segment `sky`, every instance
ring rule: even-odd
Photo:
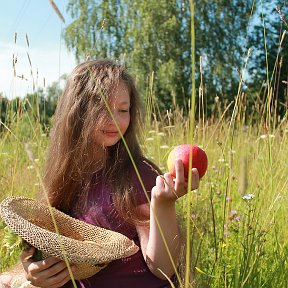
[[[63,23],[52,7],[48,0],[10,0],[8,1],[1,1],[0,19],[0,92],[6,97],[10,99],[19,96],[23,96],[34,91],[35,88],[40,87],[44,88],[52,84],[52,82],[57,81],[62,74],[71,72],[76,63],[73,53],[68,51],[65,45],[64,38],[61,36],[65,28],[69,23],[69,16],[65,9],[69,0],[53,0],[65,19],[65,23]],[[13,70],[13,58],[16,63]],[[17,32],[17,37],[14,36]]]

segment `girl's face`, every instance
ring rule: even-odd
[[[108,103],[110,109],[112,113],[114,118],[117,123],[122,135],[124,135],[129,125],[130,121],[130,97],[128,89],[126,85],[123,81],[119,81],[117,86],[112,93]],[[121,138],[121,135],[118,130],[116,125],[113,120],[108,110],[106,115],[101,123],[100,127],[96,131],[95,139],[96,143],[102,146],[107,147],[112,146],[118,142]]]

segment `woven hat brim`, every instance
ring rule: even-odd
[[[54,208],[49,209],[47,205],[30,198],[12,196],[3,200],[0,205],[0,216],[9,227],[18,235],[30,244],[40,250],[45,255],[57,257],[63,260],[65,252],[67,259],[70,263],[85,265],[93,270],[88,273],[90,277],[102,269],[108,263],[114,260],[131,256],[137,252],[139,248],[134,242],[124,235],[117,232],[106,229],[89,224],[74,218]],[[59,233],[57,235],[51,215],[51,210],[56,222]],[[88,277],[85,275],[75,279],[81,279]]]

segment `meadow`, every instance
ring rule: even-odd
[[[179,107],[155,117],[155,101],[149,101],[147,111],[147,120],[144,124],[142,146],[146,156],[154,161],[163,171],[167,171],[166,161],[169,151],[176,145],[189,142],[199,145],[206,151],[209,161],[207,173],[201,181],[199,189],[178,200],[177,207],[180,221],[189,243],[181,261],[183,273],[179,275],[182,287],[288,287],[288,230],[286,226],[288,215],[287,207],[288,167],[287,161],[288,149],[288,123],[286,117],[278,119],[276,115],[265,119],[265,112],[254,122],[246,114],[245,103],[237,98],[234,104],[223,106],[216,97],[212,117],[208,118],[200,112],[192,130],[190,120]],[[23,111],[12,114],[14,123],[3,127],[0,139],[0,200],[11,195],[21,195],[34,198],[41,187],[41,170],[49,137],[43,130],[36,117]],[[20,249],[14,247],[10,248],[5,245],[5,230],[1,229],[0,272],[5,271],[18,260]],[[229,117],[225,114],[230,110],[235,112]],[[199,107],[198,111],[205,111]]]
[[[199,189],[191,192],[177,201],[177,209],[182,229],[186,242],[177,276],[180,282],[179,287],[204,288],[283,288],[288,287],[288,220],[288,127],[287,112],[281,119],[277,114],[275,107],[276,91],[271,88],[280,85],[267,79],[266,88],[260,87],[255,102],[251,103],[249,93],[241,91],[242,79],[240,79],[238,93],[231,103],[223,103],[216,95],[209,116],[206,112],[206,97],[215,95],[204,95],[202,86],[192,88],[192,96],[186,107],[178,107],[177,102],[171,110],[160,113],[157,104],[157,96],[148,87],[146,98],[146,117],[141,138],[142,148],[146,156],[157,164],[163,172],[167,171],[167,156],[174,146],[184,143],[197,144],[206,151],[208,158],[208,169],[201,181]],[[38,101],[37,94],[33,105],[28,103],[29,111],[25,110],[28,99],[23,100],[17,111],[10,107],[7,124],[0,123],[0,201],[9,196],[18,195],[35,198],[41,187],[41,176],[49,135],[40,123],[39,105],[33,110]],[[4,224],[0,222],[0,273],[8,270],[18,261],[21,250],[20,242],[7,244],[9,235]],[[194,23],[192,23],[191,48],[195,51]],[[277,69],[268,72],[276,78]],[[192,67],[192,85],[196,67]],[[2,102],[0,97],[0,116]],[[196,55],[192,55],[193,64]]]

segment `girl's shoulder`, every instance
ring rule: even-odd
[[[150,198],[151,189],[155,186],[156,182],[156,177],[162,173],[158,167],[153,162],[148,159],[144,157],[142,157],[134,164],[136,164],[137,172],[134,166],[132,170],[130,177],[131,185],[133,188],[137,201],[136,201],[138,205],[142,204],[147,202],[146,192]],[[146,194],[142,189],[145,188]]]

